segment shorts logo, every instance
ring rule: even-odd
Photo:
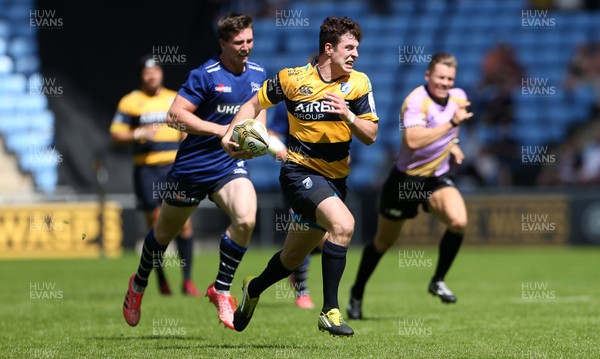
[[[313,184],[313,183],[310,177],[306,177],[302,182],[303,186],[304,184],[305,189],[309,189],[312,188]]]
[[[389,209],[388,212],[391,216],[399,218],[402,214],[402,211],[397,209]]]
[[[340,86],[340,90],[342,93],[343,94],[348,94],[350,91],[350,83],[346,82],[347,83],[342,83]]]

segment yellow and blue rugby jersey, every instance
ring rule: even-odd
[[[145,126],[156,126],[157,131],[153,140],[142,143],[138,142],[134,142],[133,149],[133,155],[134,164],[138,166],[146,165],[153,166],[169,164],[175,160],[176,155],[182,135],[180,131],[171,128],[166,125],[166,121],[167,113],[176,96],[176,92],[163,87],[157,96],[149,96],[140,90],[135,90],[123,97],[119,103],[117,111],[113,119],[110,129],[110,133],[127,132],[138,127]]]
[[[349,150],[352,137],[351,131],[338,114],[325,112],[331,108],[323,103],[327,92],[335,93],[345,99],[348,107],[356,116],[364,120],[378,122],[371,84],[366,74],[356,71],[329,82],[323,80],[314,62],[301,67],[283,69],[273,78],[265,81],[258,94],[258,99],[265,109],[281,101],[285,101],[289,125],[288,148],[288,160],[316,171],[328,178],[334,179],[347,177],[350,171],[348,162]]]

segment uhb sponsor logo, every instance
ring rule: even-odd
[[[241,104],[240,104],[218,103],[220,104],[217,104],[216,112],[221,114],[225,114],[234,115],[238,112],[241,106]]]

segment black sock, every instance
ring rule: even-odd
[[[373,242],[371,242],[364,247],[360,263],[355,282],[351,290],[352,297],[362,300],[364,293],[365,287],[368,280],[374,271],[378,263],[382,257],[384,253],[379,253],[376,249]]]
[[[309,256],[307,256],[305,260],[292,274],[294,282],[294,288],[297,297],[308,294],[307,281],[309,262]]]
[[[439,247],[439,256],[436,270],[432,281],[443,281],[461,245],[464,235],[463,233],[457,233],[446,230],[441,240]]]
[[[280,280],[289,276],[293,271],[287,269],[282,263],[280,258],[281,250],[280,252],[275,253],[268,263],[267,266],[260,275],[252,280],[248,288],[248,293],[251,298],[259,297],[263,291]]]
[[[323,293],[324,301],[322,312],[326,313],[333,308],[339,308],[338,299],[338,287],[345,268],[347,248],[333,243],[326,240],[323,247],[322,256]]]
[[[163,254],[167,248],[167,246],[161,246],[156,240],[154,236],[154,230],[152,229],[145,238],[140,259],[140,263],[134,281],[135,286],[143,292],[143,288],[147,287],[149,275],[153,268],[160,266],[160,262]]]
[[[219,248],[220,250],[220,260],[219,269],[214,286],[217,291],[229,291],[233,280],[234,275],[238,267],[247,248],[246,247],[242,247],[232,241],[230,237],[225,233],[223,232]]]
[[[181,261],[184,279],[188,281],[191,277],[191,273],[193,252],[193,237],[183,237],[180,235],[176,237],[176,241],[179,254]]]
[[[166,282],[166,277],[164,273],[164,270],[162,266],[160,261],[156,260],[154,264],[155,273],[157,274],[157,278],[159,285],[164,282]]]

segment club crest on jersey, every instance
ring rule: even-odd
[[[340,88],[341,93],[343,94],[347,94],[351,91],[350,90],[351,87],[349,82],[344,82],[346,83],[341,83]]]
[[[231,93],[232,91],[232,90],[231,86],[226,86],[223,84],[219,84],[215,87],[215,91],[222,93]]]
[[[302,183],[306,190],[312,188],[313,184],[313,183],[310,177],[308,177],[303,180],[302,179]]]
[[[304,85],[299,88],[299,93],[305,95],[312,95],[312,86]]]

